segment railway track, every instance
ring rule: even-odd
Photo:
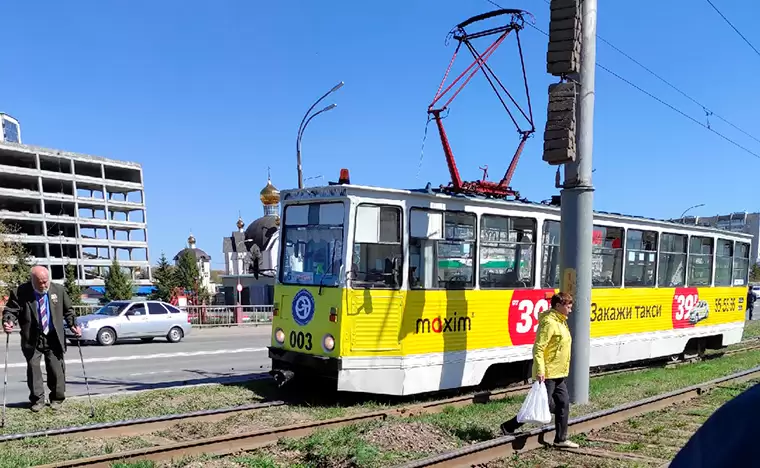
[[[10,434],[0,435],[0,442],[4,442],[41,437],[68,436],[79,436],[105,438],[120,436],[138,436],[166,429],[180,423],[214,423],[230,417],[243,415],[269,408],[289,405],[287,401],[275,400],[239,406],[146,418],[109,422]],[[484,402],[526,392],[530,389],[530,385],[520,385],[504,389],[471,393],[431,403],[421,403],[410,406],[412,412],[414,408],[431,404],[435,406],[457,404],[461,402]],[[639,371],[658,367],[663,363],[656,363],[652,365],[637,366],[594,372],[591,378]],[[713,359],[760,348],[760,339],[757,345],[707,355],[700,359]],[[696,359],[676,362],[666,362],[664,366],[673,366],[694,363]],[[397,412],[404,412],[405,408],[398,408]]]
[[[50,464],[43,467],[110,467],[113,462],[138,459],[156,461],[202,454],[227,455],[233,453],[252,450],[273,444],[282,438],[297,438],[306,436],[319,429],[329,429],[368,421],[438,412],[447,407],[465,406],[475,403],[483,403],[526,393],[531,385],[519,385],[504,389],[474,393],[445,399],[414,404],[352,416],[266,429],[241,434],[227,435],[135,450]],[[80,426],[0,436],[0,442],[47,436],[79,436],[101,438],[144,435],[168,428],[179,423],[215,422],[232,416],[255,412],[263,409],[287,405],[286,401],[268,401],[244,406],[133,420]],[[597,372],[591,378],[615,374],[633,372],[663,366],[659,363],[654,366],[640,366]],[[760,348],[760,339],[757,344],[708,355],[703,358],[711,359]]]
[[[644,414],[662,410],[677,404],[692,400],[719,386],[730,383],[736,383],[760,378],[760,366],[752,369],[675,391],[572,419],[569,423],[570,433],[587,433],[608,427]],[[512,455],[542,447],[554,437],[554,424],[511,436],[505,436],[472,445],[450,452],[400,465],[396,468],[447,467],[484,466],[490,462],[512,456]],[[639,457],[614,453],[608,450],[585,448],[569,451],[581,455],[631,461],[638,457],[639,461],[657,464],[664,461],[649,457]],[[610,443],[608,439],[599,442]]]

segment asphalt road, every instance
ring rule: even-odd
[[[266,373],[271,369],[266,349],[270,341],[271,327],[266,326],[217,329],[195,329],[179,343],[171,344],[159,338],[150,343],[134,342],[118,343],[109,347],[94,345],[81,346],[85,367],[91,391],[94,395],[207,383],[241,380]],[[10,339],[10,351],[8,357],[8,377],[7,400],[9,405],[28,403],[28,389],[26,385],[26,364],[20,349],[19,335],[13,332]],[[79,354],[76,346],[69,345],[66,355],[67,383],[67,397],[87,395]]]

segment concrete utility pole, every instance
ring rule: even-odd
[[[569,320],[573,338],[569,380],[569,389],[572,403],[587,404],[589,397],[590,313],[592,278],[593,185],[592,178],[593,128],[595,87],[597,0],[581,0],[581,56],[579,82],[580,88],[577,108],[577,155],[575,161],[566,164],[564,188],[561,192],[561,289],[574,295],[574,309]]]

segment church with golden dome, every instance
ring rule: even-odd
[[[236,223],[236,230],[223,239],[223,251],[225,258],[225,274],[223,280],[226,302],[232,304],[240,303],[244,305],[253,304],[271,304],[271,299],[278,260],[280,216],[280,191],[271,183],[271,177],[267,177],[267,184],[259,192],[264,214],[247,225],[240,216]],[[253,274],[254,260],[258,260],[260,273],[257,280]],[[235,290],[239,280],[243,290],[239,295]]]

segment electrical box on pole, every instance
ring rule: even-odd
[[[561,165],[576,161],[576,129],[577,97],[578,87],[575,80],[569,77],[578,75],[581,67],[581,9],[579,0],[551,0],[551,15],[547,61],[547,73],[561,77],[562,82],[550,85],[547,119],[544,136],[543,160],[552,165]]]
[[[549,32],[549,43],[547,55],[547,73],[556,76],[563,76],[580,72],[581,51],[581,14],[579,0],[552,0],[550,5],[551,13],[551,18]]]
[[[576,97],[577,87],[574,82],[567,82],[549,85],[549,100],[546,125],[544,135],[544,145],[543,160],[552,165],[559,165],[575,161],[576,157]]]

